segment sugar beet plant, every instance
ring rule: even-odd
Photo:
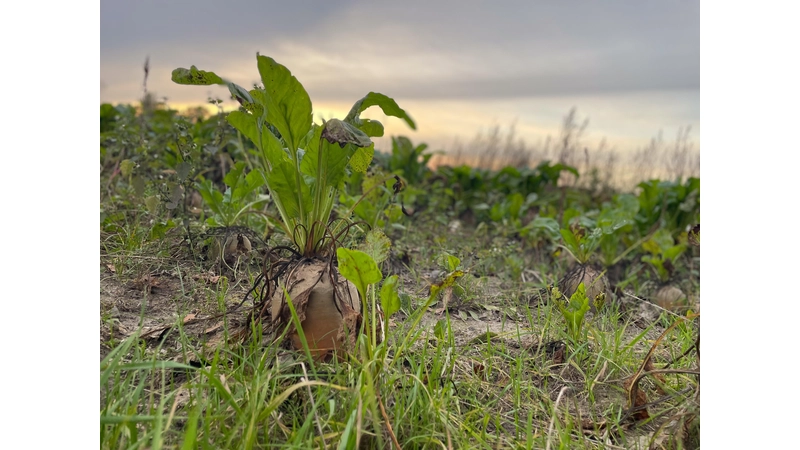
[[[261,318],[271,301],[271,320],[279,334],[285,329],[295,348],[309,347],[315,357],[326,357],[333,351],[356,342],[354,332],[362,324],[362,302],[355,284],[340,277],[334,262],[338,243],[350,224],[345,221],[331,222],[331,212],[348,170],[365,172],[373,157],[375,147],[370,137],[381,137],[385,130],[379,121],[360,118],[361,113],[371,106],[379,106],[386,115],[401,118],[413,129],[416,123],[390,96],[372,92],[356,102],[346,117],[317,124],[312,121],[312,103],[304,87],[288,69],[268,56],[257,55],[257,65],[263,86],[247,90],[209,71],[180,68],[173,71],[172,80],[178,84],[195,85],[225,85],[243,108],[227,115],[227,121],[254,143],[259,159],[257,170],[280,215],[280,225],[293,245],[271,249],[266,261],[262,308],[254,317]]]

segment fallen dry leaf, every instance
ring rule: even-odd
[[[221,328],[222,324],[223,323],[219,323],[215,325],[208,328],[204,330],[203,331],[204,334],[208,334],[213,332]]]
[[[473,372],[476,376],[485,381],[487,381],[486,377],[485,366],[481,363],[477,361],[473,360],[472,362],[472,366]]]
[[[194,280],[200,280],[213,284],[219,283],[218,282],[220,278],[220,275],[216,275],[212,272],[204,272],[206,273],[195,274],[193,277]]]
[[[648,372],[656,370],[656,369],[652,361],[652,358],[648,358],[644,365],[644,370]],[[658,380],[662,384],[666,384],[665,379],[663,375],[664,374],[657,373],[651,375]],[[660,384],[656,384],[656,389],[658,393],[662,395],[666,395],[666,393],[663,389]]]
[[[132,281],[129,285],[132,289],[144,292],[151,293],[155,289],[160,288],[161,282],[157,276],[150,274],[146,274]]]
[[[628,391],[629,404],[629,408],[632,412],[632,417],[637,421],[647,419],[650,417],[648,411],[644,407],[647,403],[647,398],[643,390],[638,388],[638,383],[633,383],[636,379],[636,373],[634,375],[626,379],[624,383],[624,387],[627,393]]]
[[[171,328],[171,324],[166,326],[148,327],[144,327],[142,330],[143,332],[140,337],[143,339],[147,339],[152,338],[154,334],[158,333],[162,333],[167,329]]]
[[[608,424],[606,420],[602,420],[598,422],[595,422],[590,419],[584,418],[581,422],[581,428],[585,436],[596,436],[596,432],[602,431],[606,429]]]
[[[552,358],[554,365],[559,365],[564,364],[565,360],[566,344],[562,341],[552,341],[539,346],[537,351],[541,351],[543,348],[546,355]]]
[[[553,362],[555,365],[559,365],[564,364],[565,360],[565,346],[560,346],[553,354]]]
[[[115,273],[116,273],[116,269],[114,265],[115,264],[107,264],[106,266],[110,272]]]

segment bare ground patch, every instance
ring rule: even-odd
[[[625,410],[628,401],[624,382],[664,328],[658,321],[658,309],[631,298],[618,301],[611,311],[598,313],[615,315],[615,320],[588,319],[597,328],[589,336],[585,351],[575,353],[574,344],[553,337],[560,325],[558,316],[545,316],[543,305],[530,301],[534,288],[504,281],[496,277],[468,277],[460,294],[447,293],[421,318],[420,327],[427,338],[418,340],[414,350],[427,345],[427,352],[450,351],[455,359],[446,371],[439,374],[438,383],[451,383],[456,389],[469,390],[469,397],[488,402],[500,418],[496,427],[514,429],[512,418],[519,415],[520,393],[505,388],[515,378],[515,385],[536,387],[527,393],[529,402],[540,402],[537,392],[544,392],[549,402],[559,402],[562,417],[579,417],[584,433],[601,441],[609,437],[606,416]],[[100,299],[100,355],[103,359],[114,345],[141,328],[149,347],[159,346],[162,359],[195,363],[199,356],[191,354],[188,362],[171,327],[180,322],[186,325],[183,330],[190,342],[213,346],[232,328],[245,326],[245,315],[252,306],[251,301],[241,304],[250,286],[248,277],[240,274],[238,281],[186,264],[172,270],[150,271],[123,282],[106,263],[101,268]],[[406,273],[401,273],[402,288],[417,308],[428,293]],[[670,419],[665,418],[628,432],[629,438],[650,436]],[[620,355],[601,354],[610,345],[597,339],[613,339],[623,346]],[[436,325],[448,324],[454,338],[449,342],[436,337]],[[655,358],[662,363],[674,357],[677,350],[667,347],[657,349]],[[553,418],[532,407],[532,419],[545,428]],[[404,328],[407,317],[401,313],[389,320],[390,329]],[[641,384],[650,393],[658,388],[648,379]],[[241,308],[226,316],[222,312],[242,304]],[[596,355],[592,358],[574,359],[576,354]],[[619,360],[629,361],[627,366],[619,366]]]

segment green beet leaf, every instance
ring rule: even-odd
[[[381,306],[387,319],[389,317],[399,310],[401,305],[399,296],[397,292],[398,276],[396,275],[392,275],[385,280],[381,288],[380,296],[381,300]]]
[[[228,122],[243,134],[251,140],[262,153],[267,166],[265,168],[268,172],[272,172],[272,165],[283,161],[291,163],[289,156],[283,148],[280,142],[276,136],[267,130],[265,132],[259,129],[258,124],[258,119],[256,116],[239,111],[233,111],[226,116]]]
[[[351,250],[343,248],[337,248],[338,266],[340,273],[348,280],[354,283],[362,297],[366,299],[366,290],[369,285],[379,282],[382,278],[382,273],[373,259],[367,253],[357,250]]]
[[[374,144],[371,144],[367,147],[358,148],[353,155],[350,160],[350,166],[353,171],[361,173],[366,173],[369,166],[374,156]]]
[[[554,219],[549,217],[545,217],[537,216],[529,225],[532,229],[536,229],[543,230],[552,240],[556,240],[560,234],[560,230],[558,222]]]
[[[290,151],[296,151],[301,140],[308,132],[312,123],[312,105],[309,97],[304,87],[291,73],[285,66],[279,64],[273,59],[269,57],[258,55],[257,60],[258,69],[264,86],[264,105],[267,111],[266,120],[277,128]]]
[[[273,167],[272,173],[268,176],[267,181],[269,187],[274,196],[279,198],[283,207],[284,207],[286,216],[290,218],[300,218],[301,222],[307,212],[309,212],[311,207],[311,193],[309,185],[305,183],[304,179],[300,179],[299,183],[295,183],[296,170],[289,161],[281,161]]]
[[[242,87],[220,77],[213,72],[201,70],[197,69],[195,65],[189,69],[181,68],[174,69],[171,77],[173,82],[184,85],[226,85],[234,98],[248,109],[253,108],[254,101],[250,94]]]
[[[392,98],[380,93],[370,92],[366,96],[355,103],[344,120],[355,125],[361,129],[365,120],[360,119],[360,114],[371,106],[377,106],[381,108],[385,115],[397,117],[404,120],[412,129],[416,129],[416,125],[409,115],[401,108],[397,104]],[[370,124],[366,126],[372,127]]]
[[[568,331],[573,339],[578,340],[581,335],[582,324],[586,313],[590,308],[589,300],[585,291],[585,286],[582,281],[565,305],[563,300],[557,299],[556,304],[566,321]]]
[[[379,121],[375,120],[366,119],[362,119],[361,118],[362,122],[359,128],[362,131],[368,136],[373,137],[380,137],[384,136],[384,127]]]
[[[574,255],[578,255],[580,252],[580,245],[578,240],[572,231],[568,228],[561,228],[560,232],[564,240],[565,245],[568,251]]]
[[[227,83],[224,80],[213,72],[206,71],[197,69],[193,64],[190,69],[180,68],[173,70],[172,75],[172,81],[178,84],[191,85],[213,85],[218,84],[223,85]]]
[[[308,142],[308,146],[301,162],[300,169],[305,176],[315,179],[319,176],[322,188],[329,187],[337,187],[344,177],[348,162],[355,152],[357,148],[352,145],[347,145],[342,148],[337,143],[332,143],[325,139],[320,139],[324,132],[323,127],[316,127],[315,131],[315,135],[318,139],[311,138]]]
[[[461,262],[459,258],[453,255],[446,254],[446,267],[448,271],[452,272],[456,270],[460,264]]]

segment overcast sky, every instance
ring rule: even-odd
[[[393,119],[385,121],[388,133],[401,134],[445,148],[457,138],[463,143],[491,126],[516,124],[517,134],[532,144],[558,132],[560,123],[571,107],[577,107],[579,118],[589,118],[588,140],[606,139],[620,150],[642,147],[662,129],[666,139],[672,139],[679,127],[691,126],[693,140],[699,144],[700,16],[698,0],[661,2],[615,1],[530,2],[424,1],[382,2],[372,1],[195,1],[101,0],[101,102],[134,102],[141,97],[144,59],[150,57],[148,89],[167,99],[172,108],[205,103],[209,96],[224,98],[227,111],[236,107],[222,87],[179,86],[170,82],[171,69],[195,65],[249,87],[259,79],[254,57],[257,51],[288,67],[309,91],[317,117],[343,116],[353,103],[371,90],[392,96],[419,124],[415,133]]]

